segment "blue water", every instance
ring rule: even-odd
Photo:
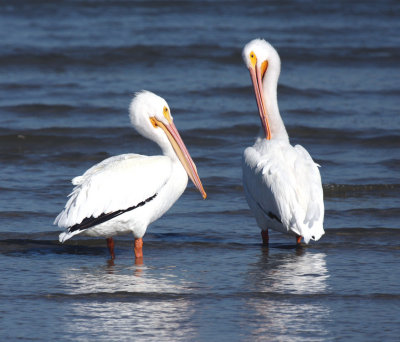
[[[172,1],[23,1],[4,1],[0,6],[0,192],[0,336],[2,340],[112,341],[397,341],[400,333],[400,278],[399,274],[400,248],[400,178],[400,90],[399,86],[400,46],[400,5],[397,1],[316,3],[311,1],[228,2]],[[70,179],[109,156],[125,153],[160,154],[158,147],[138,135],[129,125],[128,106],[133,94],[145,88],[167,99],[177,126],[197,166],[208,197],[204,202],[192,184],[168,213],[149,227],[144,239],[144,264],[134,264],[132,236],[116,237],[116,260],[111,263],[104,239],[75,238],[62,246],[58,241],[59,229],[51,224],[71,191]],[[283,64],[278,90],[279,108],[293,144],[302,144],[320,165],[325,197],[325,234],[319,242],[296,249],[293,239],[271,231],[269,249],[262,246],[259,230],[246,204],[241,181],[241,156],[245,148],[253,144],[260,125],[249,75],[240,56],[245,43],[258,37],[268,40],[279,52]]]

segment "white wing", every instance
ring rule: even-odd
[[[67,228],[80,223],[86,218],[92,217],[95,218],[102,214],[106,214],[126,209],[148,199],[159,191],[168,180],[172,171],[172,164],[169,158],[165,156],[146,156],[134,154],[125,154],[109,158],[95,165],[89,169],[81,176],[76,177],[71,181],[75,186],[64,209],[56,218],[54,223],[63,228]]]
[[[322,227],[324,213],[323,194],[322,183],[320,173],[318,169],[319,165],[314,162],[307,150],[300,145],[297,145],[293,147],[297,153],[297,157],[295,161],[294,170],[296,177],[298,188],[298,190],[302,196],[302,200],[301,202],[305,209],[305,214],[304,223],[311,229],[314,225],[319,223]]]
[[[325,233],[322,226],[324,213],[323,194],[320,174],[318,168],[306,150],[298,144],[293,148],[290,144],[277,141],[270,141],[246,149],[244,154],[243,173],[246,190],[263,212],[264,216],[270,216],[266,219],[271,226],[263,228],[272,228],[284,231],[292,230],[296,234],[303,236],[306,243],[311,239],[317,240]]]

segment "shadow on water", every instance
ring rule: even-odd
[[[298,245],[290,240],[277,235],[279,241],[270,243],[267,247],[258,242],[250,242],[242,243],[242,237],[228,238],[200,232],[192,233],[168,233],[146,234],[144,241],[144,247],[147,252],[156,251],[180,251],[194,248],[207,250],[212,249],[240,250],[259,247],[265,252],[271,251],[273,255],[279,251],[294,251],[296,255],[300,256],[310,250],[327,251],[331,249],[338,249],[359,248],[366,249],[370,248],[375,250],[382,248],[399,249],[400,230],[387,228],[366,229],[362,228],[331,228],[326,230],[325,236],[317,243],[311,242],[307,245],[303,243]],[[10,233],[0,233],[0,254],[44,254],[91,255],[109,257],[106,240],[102,238],[75,237],[63,244],[59,243],[57,233],[51,232],[26,234]],[[133,240],[130,235],[115,238],[117,261],[119,256],[129,253],[133,255]]]
[[[269,243],[269,245],[267,246],[262,246],[264,250],[273,249],[292,250],[294,250],[300,253],[302,253],[306,247],[307,246],[302,245],[298,245],[294,243],[292,244],[273,243]]]
[[[5,255],[20,255],[24,256],[29,255],[44,255],[50,254],[59,255],[63,254],[80,255],[104,255],[108,252],[105,241],[101,240],[102,244],[98,241],[91,241],[79,242],[75,241],[70,243],[61,245],[57,240],[40,240],[23,238],[21,239],[0,239],[0,245],[1,253]]]

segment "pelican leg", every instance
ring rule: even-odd
[[[263,242],[264,243],[262,244],[267,246],[269,243],[269,238],[268,229],[264,230],[262,230],[261,233],[262,238]]]
[[[107,244],[111,257],[112,260],[115,259],[114,248],[114,242],[112,237],[108,238],[107,239]]]
[[[302,236],[298,235],[296,235],[296,243],[298,246],[302,244],[301,243]]]
[[[143,253],[142,249],[143,245],[143,241],[142,238],[136,238],[134,242],[134,247],[135,257],[137,258],[141,258],[143,257]]]

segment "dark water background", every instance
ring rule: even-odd
[[[85,1],[2,1],[0,7],[0,340],[115,341],[398,341],[400,333],[400,201],[399,197],[400,137],[400,2],[323,1]],[[129,125],[127,109],[133,93],[144,88],[155,92],[168,100],[177,126],[196,163],[209,197],[204,202],[191,184],[169,213],[150,226],[144,240],[144,265],[134,265],[132,237],[117,237],[115,265],[108,263],[108,253],[103,239],[76,238],[64,245],[58,244],[58,229],[51,225],[71,190],[70,179],[108,156],[125,153],[159,154],[158,147],[140,137]],[[293,143],[301,143],[321,166],[326,208],[325,221],[326,235],[318,242],[296,250],[293,239],[272,232],[270,248],[263,248],[258,228],[247,207],[241,183],[241,153],[253,142],[260,126],[249,76],[241,60],[241,49],[251,38],[264,37],[276,47],[283,61],[278,96],[281,113]]]

